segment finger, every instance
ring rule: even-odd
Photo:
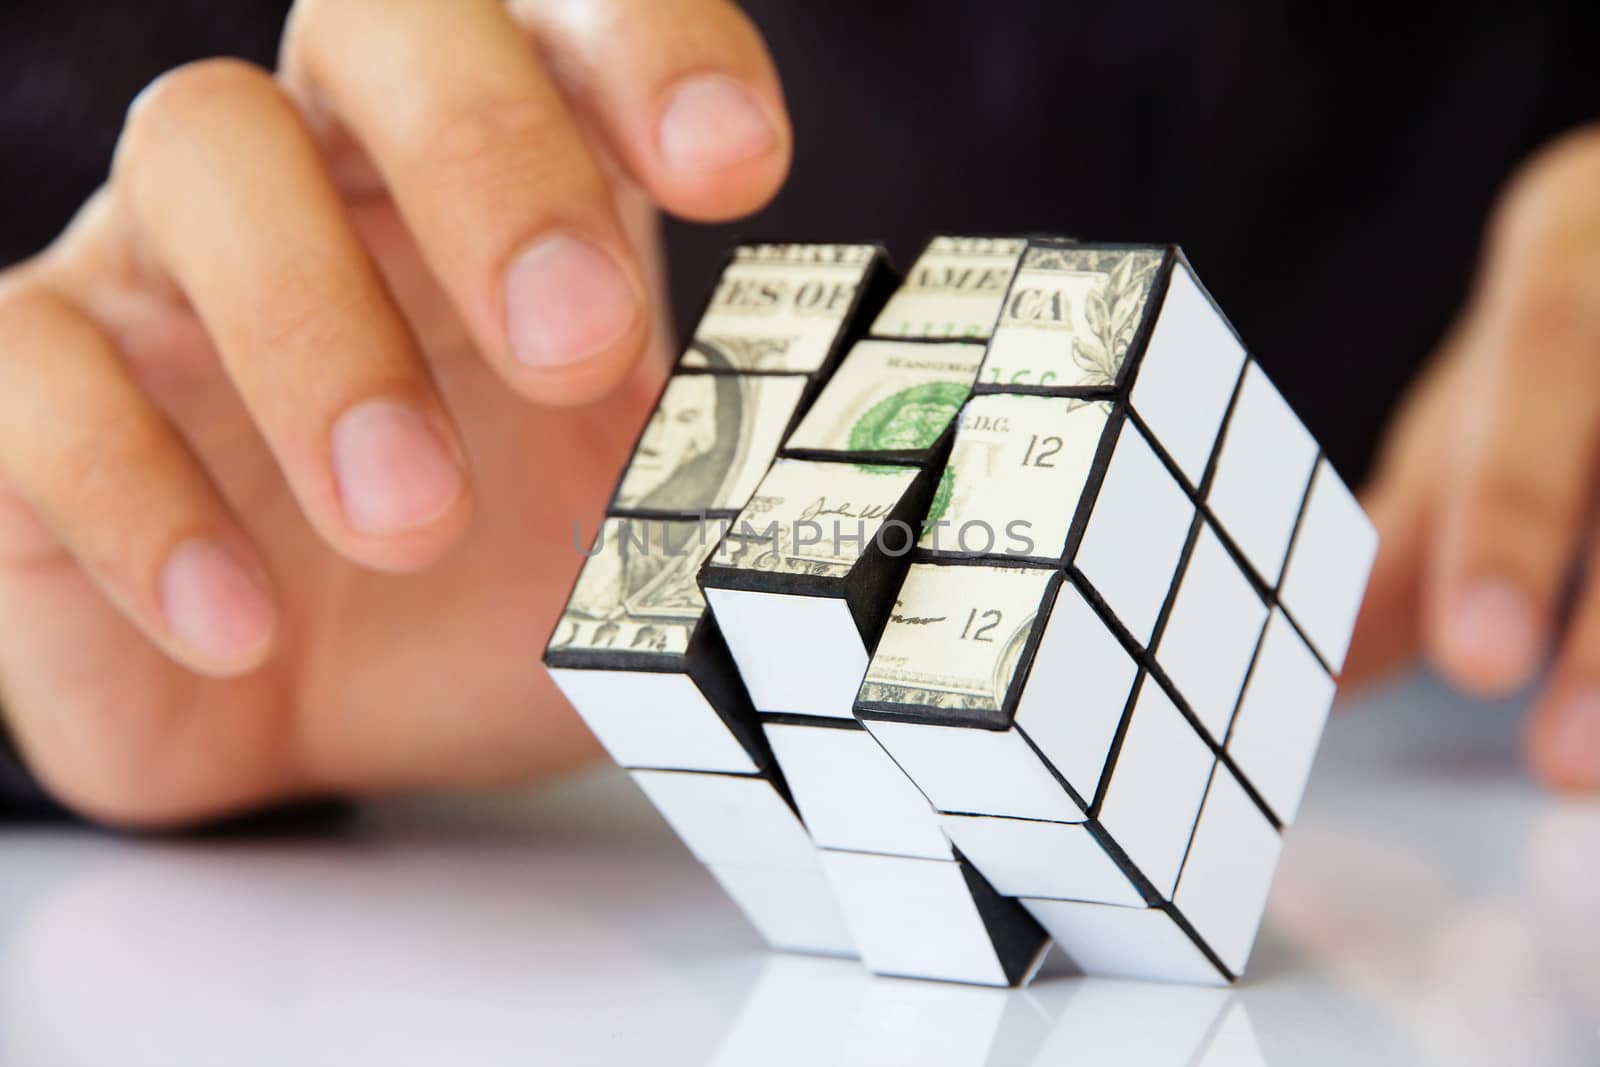
[[[1462,415],[1466,433],[1443,506],[1436,563],[1429,580],[1427,640],[1433,658],[1458,684],[1486,695],[1508,693],[1531,677],[1550,638],[1557,599],[1577,550],[1589,504],[1600,445],[1600,309],[1592,297],[1600,288],[1600,214],[1591,193],[1600,181],[1600,150],[1589,144],[1580,155],[1548,160],[1513,192],[1492,233],[1485,275],[1466,339],[1474,374]]]
[[[202,674],[235,675],[261,664],[271,651],[276,615],[269,582],[253,546],[175,431],[137,388],[107,339],[78,310],[42,289],[13,282],[0,291],[0,335],[7,339],[0,363],[0,480],[38,515],[103,592],[140,630],[175,659]]]
[[[432,560],[452,542],[464,525],[469,503],[458,438],[410,334],[352,227],[293,106],[264,72],[234,61],[212,61],[177,70],[148,89],[130,116],[116,159],[115,186],[129,207],[140,240],[188,298],[217,345],[223,364],[309,519],[329,543],[352,559],[379,568],[410,568]]]
[[[569,100],[604,132],[607,143],[633,176],[663,208],[681,216],[706,222],[736,218],[760,209],[776,192],[788,172],[792,138],[777,73],[758,31],[730,0],[610,0],[604,3],[573,3],[568,0],[513,0],[512,10],[533,32]]]
[[[1406,393],[1385,435],[1371,481],[1363,494],[1363,504],[1379,533],[1379,550],[1340,680],[1344,685],[1362,685],[1404,666],[1420,654],[1424,563],[1430,546],[1429,532],[1436,517],[1439,476],[1448,463],[1451,430],[1459,414],[1464,365],[1458,335],[1450,334]]]
[[[1548,685],[1537,700],[1527,723],[1525,744],[1531,766],[1543,780],[1558,787],[1586,791],[1600,790],[1600,579],[1600,551],[1591,551],[1586,584],[1576,605]]]
[[[1414,661],[1420,651],[1421,574],[1426,544],[1426,502],[1414,487],[1383,484],[1368,494],[1364,505],[1379,534],[1379,550],[1339,681],[1345,691],[1373,683]]]
[[[590,399],[618,384],[643,348],[647,327],[640,273],[616,217],[607,181],[554,83],[538,63],[521,30],[497,0],[302,0],[295,10],[284,49],[289,78],[335,113],[373,160],[428,262],[485,356],[509,382],[528,396],[558,403]]]

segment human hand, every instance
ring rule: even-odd
[[[130,109],[110,178],[51,249],[0,276],[0,703],[26,759],[57,798],[91,817],[127,826],[175,825],[293,796],[505,781],[566,767],[598,751],[539,667],[539,651],[578,565],[570,517],[596,512],[666,370],[653,205],[695,220],[726,219],[754,211],[774,193],[789,166],[789,131],[776,74],[756,30],[725,0],[305,0],[291,12],[277,77],[234,60],[202,61],[159,78]]]
[[[1393,425],[1365,501],[1383,539],[1346,670],[1357,681],[1422,654],[1454,684],[1477,695],[1504,695],[1527,683],[1550,654],[1554,663],[1526,726],[1526,746],[1531,764],[1543,779],[1563,788],[1600,789],[1600,578],[1593,540],[1593,507],[1600,482],[1600,126],[1567,135],[1534,157],[1510,183],[1492,220],[1474,295]],[[1569,624],[1562,626],[1564,591],[1575,590]]]

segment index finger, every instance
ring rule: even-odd
[[[617,385],[642,350],[648,332],[643,282],[613,205],[612,190],[563,99],[510,15],[497,0],[301,0],[293,14],[285,48],[290,77],[304,81],[327,103],[372,158],[431,269],[457,309],[482,354],[514,388],[535,399],[576,403]]]

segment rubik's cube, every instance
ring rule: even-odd
[[[612,523],[658,522],[657,534],[623,538],[589,560],[545,659],[575,706],[774,945],[859,954],[873,971],[994,984],[1026,981],[1052,937],[1089,972],[1217,983],[1243,972],[1286,828],[1296,812],[1376,547],[1371,524],[1173,247],[938,237],[883,307],[884,269],[872,250],[792,245],[736,253],[614,499]],[[798,370],[804,377],[779,399],[744,401],[739,420],[716,422],[701,403],[697,436],[675,398],[694,377],[730,378],[767,392]],[[667,646],[639,608],[657,570],[674,567],[685,625]],[[798,299],[819,259],[864,264],[847,297]],[[736,312],[734,295],[770,292],[788,297]],[[694,454],[662,445],[669,428],[703,446]],[[742,443],[730,450],[721,428],[737,423]],[[820,355],[794,364],[788,352],[809,346]],[[719,448],[738,462],[701,463]],[[695,535],[694,551],[667,551]]]

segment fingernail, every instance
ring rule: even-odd
[[[424,525],[442,516],[452,507],[463,490],[464,480],[460,465],[443,441],[418,412],[392,400],[370,400],[352,407],[339,418],[331,433],[331,450],[333,471],[346,522],[357,532],[370,535],[391,535]]]
[[[637,296],[624,271],[611,256],[587,240],[568,234],[559,234],[538,241],[513,262],[506,277],[508,329],[513,350],[519,362],[532,367],[549,368],[578,363],[618,341],[631,328],[639,312]]]
[[[160,575],[159,594],[168,625],[181,642],[208,658],[223,662],[237,662],[246,659],[271,637],[274,610],[256,581],[225,548],[210,540],[195,538],[180,543],[169,556]]]
[[[1460,599],[1449,625],[1455,655],[1461,664],[1470,665],[1474,673],[1496,686],[1513,687],[1525,680],[1537,665],[1540,652],[1538,619],[1530,599],[1513,584],[1497,580],[1482,582],[1470,588]]]
[[[1589,788],[1600,788],[1600,693],[1591,692],[1570,698],[1555,709],[1546,739],[1549,749],[1546,755],[1546,764],[1556,773],[1563,784]]]
[[[661,118],[659,139],[662,155],[672,167],[690,170],[713,170],[744,162],[770,150],[778,136],[766,112],[735,79],[721,74],[692,76],[679,84]]]

